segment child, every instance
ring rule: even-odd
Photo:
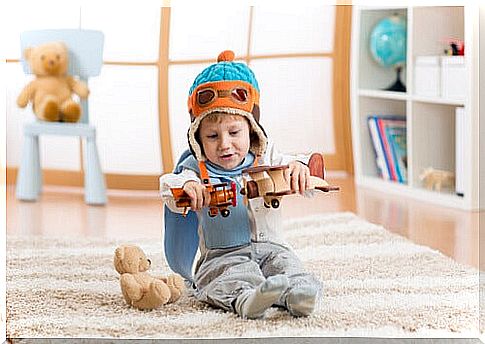
[[[267,309],[274,305],[285,307],[293,316],[308,316],[313,310],[321,288],[320,282],[312,275],[305,271],[300,261],[289,247],[278,236],[276,232],[282,228],[280,210],[266,207],[262,198],[251,199],[246,206],[239,192],[242,186],[242,170],[260,163],[266,165],[289,164],[287,179],[291,178],[292,188],[303,193],[308,187],[309,169],[303,162],[290,161],[273,148],[259,122],[259,88],[253,72],[244,64],[233,62],[234,54],[231,50],[219,54],[218,63],[209,66],[197,76],[190,90],[188,104],[191,121],[188,136],[190,150],[182,155],[173,173],[160,176],[161,195],[165,205],[165,254],[172,269],[194,283],[194,295],[200,300],[250,319],[263,317]],[[207,210],[210,200],[206,185],[233,181],[237,183],[237,206],[231,208],[229,217],[216,216],[211,218]],[[181,186],[191,199],[191,210],[186,218],[179,214],[184,210],[176,207],[170,189]],[[192,264],[198,247],[201,255],[192,277]]]

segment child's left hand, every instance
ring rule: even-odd
[[[285,179],[290,181],[291,189],[303,195],[305,191],[309,188],[310,172],[308,166],[296,160],[289,163],[289,168],[285,172]]]

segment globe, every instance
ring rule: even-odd
[[[406,22],[403,17],[397,15],[393,15],[379,21],[371,32],[370,41],[370,50],[373,57],[378,63],[385,67],[392,67],[404,64],[406,59]]]
[[[373,29],[370,36],[370,52],[375,61],[382,66],[387,68],[392,67],[396,69],[397,75],[395,83],[387,88],[386,90],[405,92],[406,88],[402,83],[400,79],[400,75],[402,68],[406,61],[406,39],[407,33],[406,20],[401,16],[395,14],[379,21]]]

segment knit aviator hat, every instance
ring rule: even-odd
[[[201,121],[208,115],[216,112],[220,113],[241,115],[248,119],[250,126],[250,151],[256,156],[256,160],[265,153],[267,145],[267,136],[259,121],[260,112],[259,107],[259,87],[254,74],[245,64],[234,62],[234,52],[227,50],[219,54],[217,62],[203,70],[196,78],[189,92],[188,107],[191,118],[191,123],[188,133],[189,147],[198,161],[205,161],[206,157],[200,143],[197,138],[197,134]]]

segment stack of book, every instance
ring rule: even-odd
[[[406,120],[404,116],[378,115],[372,115],[368,117],[368,124],[373,145],[376,157],[376,162],[380,176],[384,179],[394,181],[401,183],[407,183],[407,159]]]

